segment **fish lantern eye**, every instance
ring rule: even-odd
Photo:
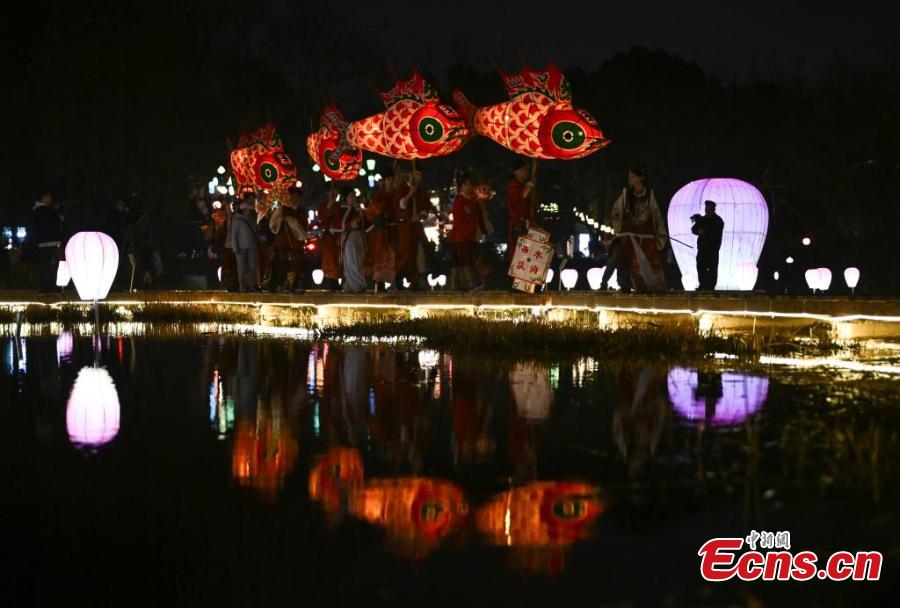
[[[577,110],[558,110],[550,113],[542,122],[539,132],[539,141],[550,158],[570,159],[580,157],[604,146],[606,141],[593,119],[587,113]]]
[[[279,172],[276,166],[270,162],[263,162],[260,167],[260,176],[265,183],[272,184],[278,180]]]
[[[586,137],[584,129],[579,125],[570,121],[560,121],[553,126],[551,133],[554,144],[562,150],[573,150],[578,148],[584,144]]]
[[[553,507],[553,513],[556,518],[567,520],[577,519],[583,515],[585,511],[584,501],[580,498],[576,497],[566,497],[554,502]]]
[[[326,148],[323,153],[324,166],[332,172],[338,172],[340,169],[340,156],[335,146],[332,145]]]
[[[418,133],[422,140],[427,143],[434,143],[440,140],[443,135],[443,126],[438,119],[431,117],[425,117],[418,123]]]
[[[432,105],[425,105],[416,112],[410,120],[409,125],[410,136],[416,148],[422,152],[433,153],[443,149],[452,138],[447,136],[453,133],[448,132],[448,127],[453,124],[453,116],[442,111],[440,107]]]

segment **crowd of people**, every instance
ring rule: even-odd
[[[426,237],[425,224],[436,225],[449,247],[450,287],[456,290],[483,290],[491,274],[505,278],[519,238],[540,223],[537,182],[528,163],[520,160],[512,168],[512,175],[505,190],[508,216],[506,260],[491,260],[482,244],[488,235],[497,236],[485,203],[494,195],[491,184],[467,170],[458,170],[454,178],[452,207],[442,211],[432,201],[418,170],[385,175],[366,202],[357,188],[332,185],[313,214],[300,181],[275,197],[246,188],[229,202],[208,199],[199,186],[193,195],[203,243],[200,256],[208,262],[207,285],[218,285],[235,292],[267,291],[301,293],[310,286],[315,261],[320,271],[316,283],[329,290],[357,293],[369,290],[425,289],[425,277],[436,270],[436,245]],[[607,289],[615,272],[620,289],[656,293],[669,289],[663,257],[671,254],[665,222],[643,165],[629,171],[627,184],[612,206],[612,237],[599,241],[606,263],[600,289]],[[118,199],[105,217],[105,230],[116,242],[122,254],[115,289],[144,289],[154,287],[165,273],[151,218],[136,194]],[[32,212],[30,261],[36,264],[40,291],[54,291],[56,272],[66,235],[61,212],[54,204],[51,191],[39,191]],[[693,231],[697,236],[697,267],[701,290],[714,290],[724,225],[713,201],[707,201],[705,215],[695,215]]]

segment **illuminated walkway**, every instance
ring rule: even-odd
[[[155,291],[130,294],[111,294],[107,301],[110,305],[127,308],[147,304],[182,306],[203,305],[258,308],[262,323],[277,319],[284,325],[299,310],[307,311],[318,324],[365,320],[370,315],[413,318],[441,316],[448,314],[467,314],[500,318],[519,318],[523,315],[542,316],[555,320],[597,319],[601,326],[615,327],[621,324],[676,322],[689,320],[697,324],[699,330],[750,331],[769,327],[793,330],[825,328],[842,338],[900,338],[900,298],[807,297],[725,293],[715,295],[683,293],[659,295],[620,294],[613,292],[551,292],[535,295],[491,291],[466,293],[444,291],[349,294],[310,290],[302,295],[262,293],[241,294],[216,291]],[[45,295],[32,292],[0,292],[0,308],[31,306],[59,307],[80,304],[73,293]]]

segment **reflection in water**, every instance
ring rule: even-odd
[[[763,377],[734,372],[720,372],[704,373],[697,370],[674,366],[668,374],[668,394],[676,412],[682,417],[691,421],[706,420],[718,426],[739,424],[754,414],[761,410],[768,394],[769,380]]]
[[[68,401],[66,415],[67,430],[71,443],[77,447],[97,448],[111,441],[118,433],[120,426],[120,403],[114,383],[108,372],[104,368],[84,367],[77,376]]]
[[[467,505],[461,489],[454,484],[443,480],[424,478],[396,478],[371,481],[350,498],[350,512],[354,516],[384,528],[387,534],[389,545],[403,556],[421,558],[435,549],[448,534],[459,526],[467,512]]]
[[[651,366],[645,366],[638,371],[622,370],[619,377],[619,403],[613,415],[613,438],[622,456],[628,464],[630,474],[634,475],[641,471],[648,458],[654,454],[662,434],[670,408],[664,399],[661,385],[663,371]]]
[[[57,364],[58,366],[65,362],[70,362],[74,346],[74,339],[71,329],[58,334],[56,341]]]
[[[309,476],[309,494],[312,499],[321,503],[326,514],[334,516],[344,513],[348,509],[350,496],[358,492],[363,482],[364,471],[358,449],[335,447],[316,457]]]
[[[476,512],[476,527],[492,545],[512,547],[518,550],[514,558],[523,568],[553,571],[559,571],[562,567],[562,548],[574,542],[589,537],[596,518],[604,511],[604,506],[598,495],[598,488],[579,482],[535,482],[497,495]]]
[[[530,421],[538,421],[546,419],[549,415],[553,395],[550,386],[549,367],[531,363],[518,363],[509,373],[510,388],[515,400],[519,416]]]

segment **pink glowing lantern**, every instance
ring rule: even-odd
[[[67,430],[71,443],[77,447],[90,448],[97,448],[110,442],[118,433],[120,426],[120,405],[118,395],[112,379],[104,368],[86,367],[79,372],[68,400],[66,415]]]
[[[710,373],[710,380],[701,387],[698,370],[679,367],[670,369],[667,380],[669,398],[677,415],[689,421],[709,421],[715,426],[727,426],[741,423],[761,409],[767,397],[769,382],[767,378],[734,372]]]
[[[71,275],[69,271],[68,263],[64,260],[59,262],[56,278],[56,286],[63,288],[67,286],[71,279]]]
[[[832,272],[827,268],[817,268],[818,278],[818,288],[822,291],[827,291],[830,287],[832,279]]]
[[[108,294],[118,268],[119,256],[118,248],[114,240],[106,234],[99,232],[79,232],[70,238],[65,249],[65,255],[71,275],[79,296],[82,300],[93,301],[104,299]]]
[[[809,288],[815,292],[818,288],[818,269],[807,269],[804,274],[805,280]]]
[[[763,195],[752,185],[737,179],[725,178],[712,178],[692,182],[683,187],[673,197],[668,208],[668,225],[674,251],[685,289],[694,291],[698,286],[696,267],[697,250],[684,244],[693,245],[697,237],[691,233],[691,215],[704,213],[706,200],[716,202],[716,213],[724,220],[724,229],[719,258],[718,277],[716,288],[720,290],[749,290],[753,288],[757,277],[757,264],[765,241],[768,225],[768,207]]]
[[[560,274],[560,278],[563,286],[566,290],[570,290],[575,287],[578,279],[578,270],[567,268],[562,270]]]

